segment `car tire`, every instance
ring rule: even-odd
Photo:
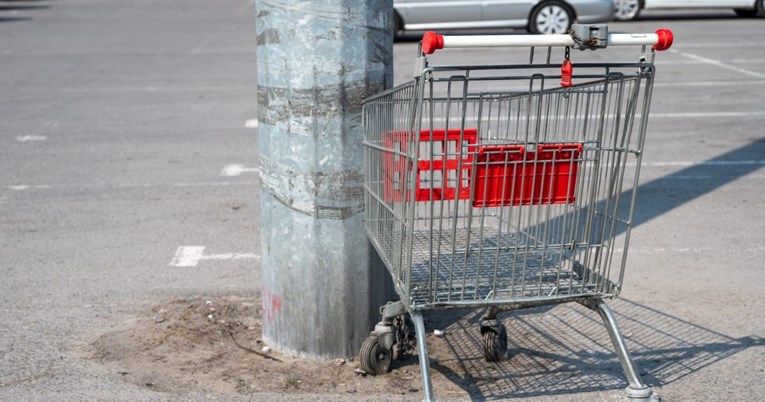
[[[536,7],[532,12],[529,19],[528,31],[534,34],[564,34],[570,29],[575,19],[575,15],[572,9],[563,2],[554,0],[545,1]]]
[[[614,0],[614,19],[618,21],[629,21],[637,19],[644,5],[642,0]]]
[[[390,28],[392,35],[394,39],[398,37],[402,34],[403,26],[403,22],[398,12],[394,10],[390,22]]]
[[[765,18],[765,0],[757,0],[755,9],[756,11],[756,15],[761,18]]]
[[[735,9],[736,14],[740,17],[747,18],[751,18],[758,17],[758,14],[756,9],[751,10],[747,9]]]

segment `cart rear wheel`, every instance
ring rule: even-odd
[[[487,362],[499,362],[506,352],[508,347],[507,342],[507,333],[504,325],[499,323],[497,329],[491,328],[481,328],[483,344],[484,355]]]
[[[374,375],[385,374],[389,371],[392,358],[392,354],[390,349],[384,347],[380,342],[380,337],[377,335],[370,335],[363,343],[359,354],[359,358],[361,367],[366,373]]]

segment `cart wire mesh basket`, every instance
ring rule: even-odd
[[[577,32],[588,32],[589,41],[576,35],[516,36],[442,36],[427,32],[418,51],[417,74],[413,80],[364,100],[363,111],[365,158],[365,229],[391,275],[401,300],[383,307],[382,319],[365,343],[360,357],[363,370],[376,374],[387,372],[393,343],[394,319],[408,312],[414,320],[426,401],[432,399],[421,311],[457,308],[486,308],[481,327],[487,361],[497,361],[506,347],[506,332],[496,313],[506,310],[576,301],[599,312],[613,340],[629,382],[628,397],[639,400],[652,397],[650,389],[641,382],[611,312],[603,300],[617,296],[622,286],[654,76],[653,53],[671,46],[671,32],[662,29],[651,35],[608,34],[606,26],[579,26]],[[471,47],[476,46],[520,46],[531,48],[529,63],[470,66],[430,66],[425,55],[441,47]],[[641,59],[633,63],[577,63],[575,76],[569,57],[569,47],[603,47],[607,45],[642,45]],[[550,63],[553,46],[565,46],[564,65]],[[534,64],[534,47],[547,48],[547,59]]]

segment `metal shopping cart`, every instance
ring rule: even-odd
[[[418,50],[414,80],[366,99],[363,108],[365,159],[365,227],[370,239],[390,273],[400,299],[381,308],[382,319],[362,345],[359,356],[362,369],[375,375],[389,372],[394,348],[406,335],[404,315],[408,313],[414,322],[425,400],[433,400],[422,312],[427,310],[484,308],[480,329],[485,359],[497,362],[507,350],[507,331],[496,315],[502,311],[576,301],[600,313],[628,380],[627,396],[634,400],[649,400],[653,393],[641,380],[611,311],[603,300],[617,296],[621,290],[654,77],[653,53],[671,47],[672,33],[663,29],[651,34],[609,34],[605,25],[575,25],[569,35],[444,36],[426,32]],[[505,46],[530,48],[528,61],[503,65],[457,66],[430,66],[426,55],[443,47]],[[642,50],[636,63],[570,63],[570,48],[593,49],[634,44]],[[562,64],[553,62],[553,49],[563,50]]]

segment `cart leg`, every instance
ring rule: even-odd
[[[423,385],[424,401],[426,402],[430,402],[434,401],[430,375],[429,361],[426,344],[424,322],[421,312],[415,311],[411,313],[414,323],[417,341],[419,361]]]
[[[603,321],[621,364],[628,381],[629,385],[626,389],[627,396],[632,401],[659,401],[658,396],[654,395],[649,387],[643,383],[632,358],[629,352],[624,338],[618,326],[615,316],[612,311],[603,300],[590,300],[581,302],[582,304],[598,313]]]

